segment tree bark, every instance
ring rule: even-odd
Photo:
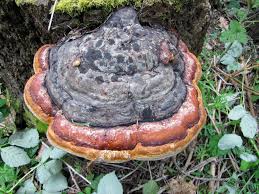
[[[92,9],[86,12],[72,16],[60,13],[55,13],[51,30],[47,31],[50,15],[49,11],[51,6],[51,0],[48,4],[34,5],[27,5],[17,6],[13,0],[0,0],[0,83],[2,83],[16,96],[22,96],[24,85],[26,81],[32,74],[32,65],[34,53],[42,45],[48,43],[55,43],[63,37],[67,35],[73,29],[78,29],[83,27],[86,30],[92,30],[104,22],[106,18],[110,13],[101,9]],[[161,25],[169,29],[175,29],[181,38],[185,41],[192,52],[198,54],[201,50],[210,19],[211,5],[209,0],[191,0],[184,3],[180,11],[168,4],[164,3],[157,3],[150,6],[143,5],[139,12],[140,21],[152,25],[156,24]],[[215,3],[215,0],[210,1]]]

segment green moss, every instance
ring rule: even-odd
[[[129,2],[126,0],[60,0],[57,5],[56,8],[57,11],[68,12],[66,13],[81,12],[87,10],[91,8],[99,8],[110,9],[118,7],[124,5],[125,5]]]
[[[56,7],[56,11],[64,12],[66,13],[73,14],[77,12],[78,13],[88,10],[92,8],[99,8],[107,10],[111,10],[115,8],[128,5],[132,5],[138,8],[147,6],[151,6],[155,4],[160,2],[164,2],[172,6],[176,11],[180,11],[185,2],[189,0],[130,0],[132,1],[126,0],[59,0]],[[34,4],[38,1],[36,0],[16,0],[14,1],[18,4],[16,5],[29,4]]]
[[[31,4],[35,4],[36,2],[36,0],[15,0],[15,1],[17,5],[28,4],[26,3]]]
[[[144,6],[151,6],[162,1],[167,3],[175,8],[175,10],[179,11],[184,3],[186,1],[178,0],[143,0],[134,0],[130,1],[126,0],[60,0],[57,5],[56,10],[58,11],[70,13],[70,14],[76,12],[81,12],[89,9],[94,7],[97,8],[102,8],[107,9],[109,10],[117,7],[124,6],[129,4],[133,4],[134,6],[138,8]]]

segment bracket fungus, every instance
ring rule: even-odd
[[[49,124],[47,136],[51,144],[75,155],[92,160],[111,162],[120,162],[130,160],[148,160],[161,159],[176,154],[182,150],[196,137],[206,120],[206,114],[203,106],[201,94],[197,84],[201,74],[201,66],[196,57],[191,53],[183,42],[177,37],[173,31],[168,31],[160,27],[143,26],[139,23],[136,11],[132,8],[126,7],[117,11],[100,27],[90,33],[86,33],[81,36],[64,40],[55,45],[45,45],[39,49],[35,55],[33,66],[35,73],[26,84],[24,92],[25,103],[33,114],[41,120]]]

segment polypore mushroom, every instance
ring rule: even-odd
[[[141,25],[138,20],[136,11],[132,8],[123,8],[114,13],[99,29],[78,38],[71,38],[54,45],[46,45],[40,48],[35,56],[34,63],[35,74],[30,78],[25,87],[24,95],[25,103],[33,114],[41,120],[49,124],[47,135],[50,143],[75,155],[89,159],[110,162],[119,162],[136,159],[143,160],[161,159],[176,154],[182,150],[196,137],[206,120],[206,114],[203,106],[201,94],[197,84],[201,74],[201,66],[197,59],[177,37],[173,32],[160,28],[154,28]]]

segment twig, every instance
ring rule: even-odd
[[[63,160],[61,161],[69,168],[77,175],[86,182],[90,185],[91,185],[91,182],[82,175],[76,171],[73,167]]]
[[[194,152],[194,149],[193,146],[189,154],[184,167],[183,168],[184,171],[186,171],[188,167],[189,166]]]
[[[116,164],[111,164],[113,163],[109,164],[111,163],[95,163],[98,164],[105,165],[114,167],[119,168],[125,169],[128,170],[133,170],[135,169],[131,168],[124,166]]]
[[[214,120],[209,113],[208,109],[206,108],[205,108],[208,116],[210,119],[218,134],[220,134],[220,131],[217,126]]]
[[[232,153],[228,153],[228,155],[231,161],[231,163],[235,170],[239,172],[240,170],[237,164],[236,163],[235,159]]]
[[[243,193],[243,191],[250,182],[254,176],[255,175],[255,171],[250,178],[248,180],[240,191],[239,193],[241,193],[239,194]]]
[[[48,27],[48,31],[50,31],[51,26],[53,19],[54,14],[56,6],[58,0],[55,0],[54,4],[52,9],[51,16]]]
[[[149,172],[151,181],[152,180],[153,180],[151,169],[149,161],[147,161]]]
[[[241,73],[245,70],[247,70],[247,71],[251,69],[259,67],[259,64],[258,64],[251,66],[247,67],[243,67],[243,68],[237,71],[232,73],[233,74],[229,74],[233,77],[235,77]]]
[[[81,190],[77,183],[75,179],[72,171],[71,168],[68,168],[69,172],[71,176],[71,178],[75,185],[78,193],[79,192],[81,191]]]
[[[206,182],[211,181],[225,181],[230,179],[228,178],[212,178],[198,177],[190,175],[189,172],[186,172],[181,169],[178,165],[174,156],[174,163],[176,167],[180,172],[186,176],[187,176],[193,179],[204,181]]]
[[[128,194],[131,193],[132,193],[141,189],[145,186],[143,185],[145,184],[141,185],[129,191]],[[155,181],[157,182],[163,179],[165,179],[169,176],[165,175],[167,176],[160,177],[154,180]]]
[[[227,162],[224,162],[221,169],[220,170],[220,165],[218,168],[218,176],[216,177],[221,178],[223,174],[224,173],[226,168]],[[216,188],[218,188],[220,183],[221,182],[217,182],[216,184]]]
[[[9,188],[9,192],[8,190],[7,193],[11,193],[15,188],[17,186],[31,173],[36,169],[44,163],[38,163],[37,165],[32,168],[31,169],[30,171],[26,173],[23,177],[18,180],[14,186],[13,184],[13,186],[10,190]]]
[[[216,163],[213,161],[211,164],[211,169],[210,167],[211,174],[213,178],[215,177],[216,167]],[[214,193],[216,189],[215,188],[215,181],[210,181],[209,184],[209,188],[211,193]]]
[[[142,161],[135,169],[126,175],[121,178],[120,181],[121,181],[128,177],[140,168],[140,167],[143,163]]]
[[[234,78],[230,75],[226,73],[217,67],[212,67],[212,68],[220,73],[224,76],[232,81],[237,84],[241,85],[241,86],[243,85],[241,81],[240,81],[235,78]],[[244,89],[246,89],[246,90],[251,92],[252,93],[256,95],[259,95],[259,92],[258,92],[251,88],[244,85]]]
[[[197,171],[196,170],[200,169],[206,165],[214,161],[215,163],[217,161],[217,157],[213,157],[209,158],[201,162],[197,165],[192,168],[192,169],[187,172],[187,173],[191,174],[190,173]]]

